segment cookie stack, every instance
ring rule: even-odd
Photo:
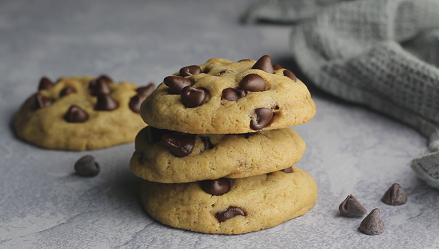
[[[314,206],[317,196],[317,187],[314,180],[304,171],[293,165],[301,159],[306,147],[305,143],[297,133],[287,127],[301,124],[310,120],[315,115],[315,105],[306,86],[290,71],[271,63],[270,56],[263,56],[257,61],[247,59],[234,62],[223,59],[211,59],[206,64],[183,67],[177,74],[166,77],[163,82],[142,104],[140,113],[144,121],[150,125],[138,133],[135,143],[135,151],[130,161],[131,171],[145,180],[141,190],[141,198],[147,213],[159,222],[178,228],[207,233],[238,234],[269,228],[305,213]]]

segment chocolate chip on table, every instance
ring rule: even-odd
[[[254,120],[253,117],[250,122],[250,128],[254,130],[260,130],[269,125],[273,117],[273,113],[271,109],[269,108],[258,108],[254,110],[255,116]]]
[[[275,70],[279,70],[284,68],[279,64],[275,64],[274,66],[273,64],[273,69]]]
[[[136,113],[140,113],[140,108],[142,103],[144,99],[143,97],[138,94],[134,96],[130,99],[130,100],[128,105],[131,110]]]
[[[42,77],[39,82],[38,90],[41,90],[46,89],[44,90],[50,89],[54,86],[53,82],[48,78],[46,77]]]
[[[118,108],[119,106],[119,104],[109,95],[98,95],[97,103],[96,104],[94,108],[95,110],[102,111],[110,111]]]
[[[199,74],[202,72],[201,68],[197,65],[193,65],[185,67],[184,67],[180,69],[179,74],[179,75],[184,77],[185,76],[189,76]]]
[[[200,138],[202,141],[204,145],[204,150],[206,150],[214,148],[214,146],[211,142],[209,137],[200,136]]]
[[[266,89],[266,85],[265,81],[262,77],[257,74],[250,74],[248,75],[247,75],[240,81],[239,86],[240,89],[252,92],[256,92],[265,91]]]
[[[137,88],[136,90],[138,94],[139,95],[145,98],[149,96],[154,90],[155,89],[155,85],[152,83],[151,83],[146,86]]]
[[[68,86],[69,87],[66,87],[61,90],[59,96],[60,94],[60,98],[61,97],[74,93],[76,93],[76,89],[72,87]]]
[[[160,129],[150,126],[149,126],[145,129],[147,129],[148,143],[152,145],[161,141],[163,135],[167,133],[170,133],[170,131],[165,129]]]
[[[387,190],[382,198],[382,201],[386,204],[394,206],[402,205],[406,203],[407,201],[407,196],[405,192],[401,186],[397,183],[395,183]]]
[[[111,92],[110,88],[107,82],[103,80],[97,79],[92,88],[91,89],[91,95],[95,96],[104,95],[110,94]]]
[[[194,148],[196,135],[190,134],[167,133],[167,134],[162,135],[161,142],[164,146],[168,148],[173,155],[177,157],[183,157],[188,155],[192,152],[193,148]]]
[[[376,235],[380,234],[384,232],[385,228],[384,224],[380,216],[380,209],[376,208],[372,210],[368,216],[364,218],[359,227],[359,230],[363,233],[369,235]]]
[[[93,177],[99,174],[100,170],[100,165],[96,162],[94,157],[90,155],[87,155],[82,157],[74,164],[74,169],[78,175],[89,177]]]
[[[168,92],[170,94],[179,94],[181,93],[183,88],[187,87],[192,85],[190,79],[179,76],[166,76],[168,77],[164,78],[164,84],[169,87]]]
[[[285,173],[293,173],[293,169],[292,166],[281,170],[282,171]]]
[[[235,88],[227,88],[222,91],[222,99],[224,99],[230,101],[237,101],[237,100],[246,96],[246,92],[243,90]]]
[[[267,55],[264,55],[256,62],[252,68],[253,69],[259,69],[264,71],[268,73],[274,73],[274,70],[272,64],[271,57]]]
[[[234,217],[238,215],[245,216],[246,216],[246,214],[241,208],[237,207],[230,206],[227,210],[220,212],[216,213],[216,217],[219,222],[223,222]]]
[[[191,86],[184,87],[181,93],[181,100],[184,106],[189,107],[187,108],[192,108],[200,106],[204,104],[206,99],[206,90],[202,88],[195,88]]]
[[[45,96],[39,93],[38,92],[35,96],[34,109],[36,110],[44,108],[50,106],[53,102],[53,100],[52,99]]]
[[[225,178],[219,178],[221,179],[211,180],[205,180],[201,181],[201,187],[205,192],[211,194],[211,195],[220,196],[230,191],[231,185],[230,180]]]
[[[288,77],[294,81],[296,82],[297,80],[297,78],[294,73],[289,70],[284,70],[283,72],[284,76]]]
[[[89,114],[88,116],[87,112],[78,106],[76,105],[71,105],[64,117],[65,120],[70,123],[82,123],[88,120]]]
[[[347,217],[360,217],[364,216],[367,212],[367,211],[363,206],[354,196],[350,194],[346,198],[339,206],[339,211],[342,216]]]

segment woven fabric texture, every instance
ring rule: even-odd
[[[291,38],[291,46],[292,54],[303,73],[311,80],[313,84],[330,93],[345,100],[362,104],[412,126],[429,139],[429,147],[432,152],[439,150],[439,16],[436,12],[439,8],[439,0],[375,0],[335,1],[280,0],[276,1],[262,1],[251,8],[247,14],[247,22],[262,20],[294,23]],[[439,188],[439,153],[434,153],[413,159],[411,166],[419,176],[432,186]],[[298,14],[302,6],[307,6],[304,14]]]

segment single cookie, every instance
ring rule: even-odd
[[[173,227],[206,233],[231,234],[240,234],[272,227],[291,219],[304,214],[314,206],[317,198],[317,186],[313,178],[304,171],[294,166],[291,174],[280,171],[246,178],[232,179],[222,179],[190,183],[168,184],[145,181],[141,190],[141,199],[148,214],[157,221]]]
[[[129,142],[133,142],[138,131],[146,126],[139,114],[140,104],[154,89],[153,83],[145,87],[140,87],[128,82],[115,83],[107,76],[94,77],[83,76],[79,77],[61,78],[55,84],[45,77],[40,81],[38,92],[27,99],[15,117],[13,124],[14,129],[18,137],[33,144],[50,149],[72,150],[77,151],[98,149]]]
[[[289,167],[300,160],[306,148],[306,144],[294,130],[288,128],[244,134],[214,135],[199,135],[187,134],[165,130],[160,130],[150,126],[140,131],[136,138],[135,143],[136,150],[133,155],[130,163],[132,171],[138,176],[147,180],[165,183],[173,183],[190,182],[208,179],[215,179],[223,177],[232,178],[241,178],[276,171]]]
[[[141,115],[145,122],[154,127],[161,129],[166,129],[195,134],[218,134],[243,133],[284,128],[301,124],[309,121],[316,113],[315,105],[306,86],[290,71],[277,66],[273,68],[270,57],[265,55],[257,61],[247,59],[236,62],[223,59],[212,59],[200,66],[195,65],[182,68],[180,72],[166,78],[142,105],[141,110]]]

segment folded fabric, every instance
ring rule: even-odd
[[[300,11],[296,6],[302,6],[306,0],[296,1],[276,0],[278,1],[262,1],[251,8],[247,14],[247,22],[264,20],[295,23],[291,37],[291,51],[302,72],[318,87],[334,95],[346,100],[362,104],[412,126],[429,139],[429,147],[432,152],[439,151],[439,16],[436,12],[439,8],[439,0],[368,0],[346,1],[309,1],[308,8],[314,7],[314,12],[307,8],[306,15],[297,15]],[[411,164],[416,173],[430,185],[439,189],[439,153],[433,153],[428,155],[414,159]],[[309,18],[309,13],[314,13],[313,17]]]

